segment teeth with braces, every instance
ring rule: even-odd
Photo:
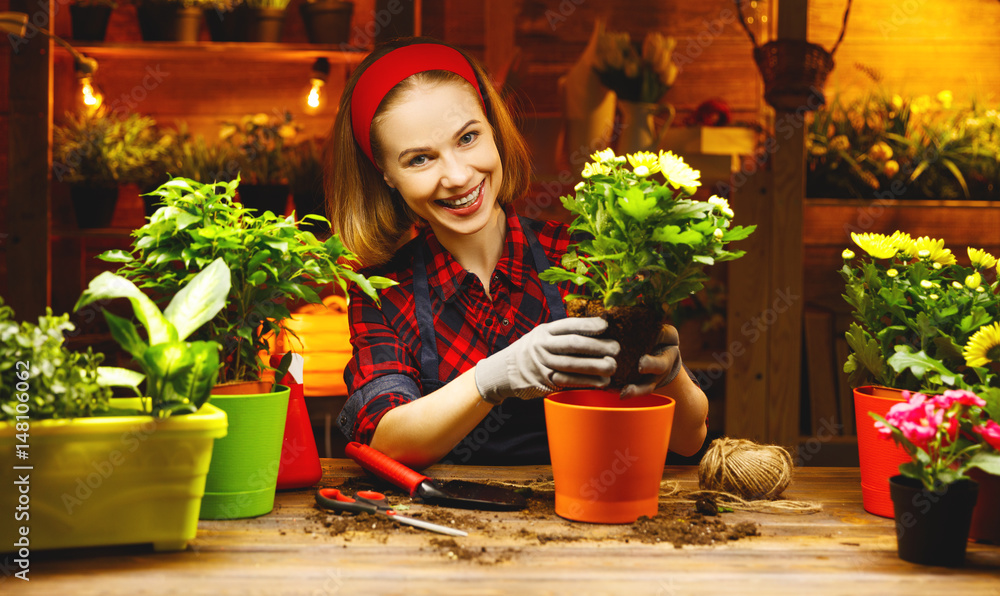
[[[475,201],[480,195],[482,188],[482,183],[472,193],[463,199],[452,201],[442,200],[441,202],[452,208],[460,208],[468,205]]]

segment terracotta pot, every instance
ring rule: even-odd
[[[972,523],[970,530],[969,538],[974,541],[995,544],[1000,544],[1000,475],[988,474],[978,469],[972,469],[970,475],[979,485],[979,493],[976,506],[973,512]]]
[[[962,481],[943,486],[940,491],[927,491],[918,480],[895,474],[889,481],[893,504],[899,558],[917,564],[952,567],[961,567],[964,562],[972,514],[977,498],[978,484],[972,481]]]
[[[864,508],[867,512],[883,517],[893,518],[893,507],[889,492],[889,478],[899,473],[899,465],[910,461],[910,456],[900,447],[890,440],[883,439],[874,427],[874,420],[868,413],[873,412],[884,417],[892,406],[903,401],[901,390],[872,386],[865,386],[854,389],[855,416],[861,479],[861,486]]]
[[[645,395],[622,401],[617,391],[582,389],[552,393],[543,400],[555,489],[555,512],[569,520],[599,523],[632,523],[641,516],[653,517],[657,515],[660,484],[668,450],[675,404],[671,398],[659,395]]]

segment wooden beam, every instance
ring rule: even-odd
[[[486,0],[484,15],[484,27],[485,65],[489,73],[495,78],[504,76],[514,54],[515,29],[514,25],[516,8],[515,3],[508,0]]]
[[[8,304],[13,307],[18,319],[34,319],[45,312],[45,307],[50,304],[51,288],[49,272],[51,268],[50,233],[51,192],[52,78],[52,41],[29,27],[28,35],[11,51],[8,87],[10,110],[8,168],[8,209],[10,237],[7,251],[8,265]],[[10,0],[10,10],[28,13],[30,22],[47,27],[52,8],[50,0]]]
[[[783,308],[768,329],[769,355],[769,397],[767,435],[769,442],[785,445],[794,445],[798,437],[801,388],[803,293],[803,253],[802,220],[805,191],[805,112],[788,112],[780,110],[775,113],[776,127],[784,120],[786,133],[779,138],[773,158],[771,260],[769,285],[775,301],[770,308]],[[777,0],[777,26],[779,39],[807,39],[807,0]]]

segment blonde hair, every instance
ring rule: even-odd
[[[394,49],[416,43],[441,43],[436,41],[418,38],[409,38],[381,46],[366,58],[348,80],[341,98],[339,110],[324,159],[327,212],[333,227],[347,247],[356,254],[363,265],[370,266],[382,264],[391,258],[399,242],[418,219],[399,194],[385,183],[382,173],[368,159],[355,140],[351,122],[351,99],[357,80],[370,65]],[[503,169],[503,180],[498,192],[498,201],[503,205],[509,204],[527,191],[530,179],[530,161],[526,144],[502,98],[479,63],[462,50],[455,48],[467,59],[475,72],[483,97],[485,114],[491,126]],[[373,123],[378,123],[380,115],[398,102],[405,91],[419,84],[458,80],[473,89],[462,77],[447,71],[436,70],[418,73],[407,78],[387,93],[376,111]],[[381,158],[376,135],[372,134],[372,148],[377,160]]]

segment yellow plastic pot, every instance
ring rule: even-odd
[[[156,551],[181,550],[196,536],[199,511],[215,439],[227,435],[227,414],[208,403],[195,413],[158,420],[148,416],[123,416],[31,421],[26,437],[28,460],[17,458],[22,433],[11,423],[0,423],[0,483],[5,487],[0,493],[0,508],[6,512],[0,525],[0,539],[9,548],[21,539],[21,526],[28,528],[23,547],[32,550],[144,543],[152,543]],[[139,408],[139,398],[113,399],[114,407]],[[31,469],[14,469],[23,465]]]

